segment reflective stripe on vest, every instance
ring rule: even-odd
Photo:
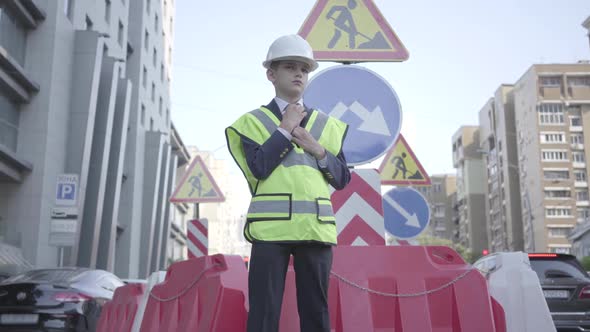
[[[253,199],[250,205],[247,216],[248,220],[263,220],[263,218],[269,218],[273,220],[278,220],[281,218],[285,218],[290,219],[291,214],[312,214],[316,215],[320,221],[326,221],[335,220],[331,204],[329,200],[325,199],[319,199],[315,202],[311,201],[257,201]]]

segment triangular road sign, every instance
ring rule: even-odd
[[[169,202],[176,203],[194,203],[217,202],[221,202],[225,201],[225,198],[212,176],[204,164],[199,155],[191,163],[182,179],[179,183],[172,196]]]
[[[394,146],[388,151],[379,168],[381,184],[386,185],[411,186],[424,186],[431,185],[431,181],[429,176],[424,169],[404,138],[402,134],[400,134]]]
[[[350,62],[358,62],[377,61],[381,62],[394,61],[406,61],[410,55],[372,0],[318,0],[300,29],[299,34],[309,42],[314,52],[315,59],[321,61]]]

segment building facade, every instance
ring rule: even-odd
[[[456,194],[456,176],[452,174],[440,174],[430,176],[431,182],[431,186],[426,186],[416,187],[415,189],[422,193],[429,203],[431,213],[429,225],[425,231],[425,234],[435,237],[452,240],[455,228],[455,211],[453,207],[453,199]]]
[[[520,188],[519,183],[519,174],[514,105],[512,91],[514,86],[508,85],[503,85],[496,90],[494,96],[482,108],[479,113],[479,120],[480,138],[479,145],[486,164],[486,224],[490,252],[513,251],[522,251],[524,247]]]
[[[130,278],[142,277],[165,266],[169,223],[170,207],[167,203],[179,157],[172,152],[169,92],[174,8],[172,1],[168,1],[14,0],[0,3],[0,109],[0,240],[21,250],[24,257],[36,266],[72,265],[102,268]]]
[[[454,166],[457,170],[456,185],[456,199],[455,208],[459,217],[456,233],[454,236],[461,245],[469,249],[475,254],[481,254],[483,250],[488,248],[488,241],[486,227],[486,219],[485,215],[486,199],[485,166],[482,154],[479,147],[479,126],[463,126],[454,134],[452,139],[453,161]]]
[[[513,92],[517,141],[524,242],[524,250],[529,251],[544,251],[566,253],[571,252],[571,244],[567,237],[576,225],[587,221],[590,216],[590,203],[588,195],[588,169],[586,160],[590,157],[586,148],[590,142],[590,63],[533,65],[514,85]]]

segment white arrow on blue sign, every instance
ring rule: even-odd
[[[391,148],[395,142],[400,132],[402,117],[401,106],[394,90],[384,79],[375,73],[363,67],[352,65],[330,67],[320,72],[311,79],[304,95],[304,101],[306,105],[324,112],[349,124],[349,130],[343,146],[343,150],[349,165],[358,165],[370,162],[378,158]]]
[[[387,192],[383,197],[383,202],[385,230],[397,238],[404,239],[410,239],[415,237],[422,233],[428,225],[430,218],[430,211],[429,204],[421,193],[411,188],[403,187],[398,187]]]

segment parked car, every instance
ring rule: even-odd
[[[12,277],[0,282],[0,331],[95,331],[103,304],[112,298],[116,288],[125,284],[121,280],[111,273],[101,270],[82,268],[58,268],[54,269],[35,269]]]
[[[529,258],[532,268],[538,275],[544,295],[551,313],[553,320],[558,331],[590,331],[590,277],[578,261],[575,256],[566,254],[544,253],[529,253]]]

